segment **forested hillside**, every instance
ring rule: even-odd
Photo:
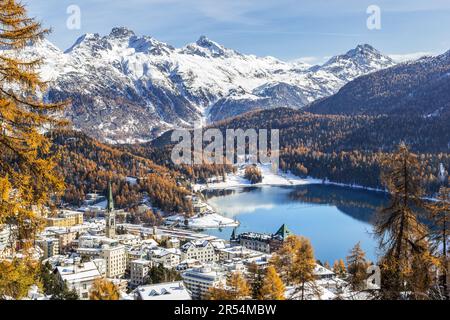
[[[349,184],[355,184],[381,189],[380,172],[381,160],[395,150],[398,145],[403,142],[407,144],[413,152],[420,154],[420,159],[425,172],[423,180],[429,193],[437,192],[439,164],[443,163],[445,168],[450,168],[450,157],[448,146],[450,135],[447,122],[440,117],[425,118],[417,116],[395,115],[379,115],[375,116],[365,115],[326,115],[316,114],[284,108],[272,110],[258,111],[215,124],[223,132],[228,128],[280,129],[281,163],[281,170],[289,170],[302,177],[311,177]],[[165,159],[164,163],[170,163],[170,131],[151,143],[132,147],[136,150],[140,150],[140,154],[155,159]],[[201,172],[202,175],[207,176],[215,172]]]
[[[180,182],[180,174],[176,171],[171,171],[164,167],[156,165],[152,161],[101,143],[79,132],[69,131],[61,131],[51,134],[55,149],[59,154],[59,169],[64,177],[66,185],[66,190],[63,200],[74,205],[80,205],[84,199],[86,194],[92,192],[105,193],[108,183],[111,179],[116,206],[120,208],[132,208],[142,202],[146,197],[150,199],[153,206],[168,212],[192,212],[191,202],[184,197],[190,193]],[[136,177],[136,183],[132,183],[127,177]]]
[[[226,128],[243,128],[280,129],[281,161],[281,170],[290,170],[301,176],[309,176],[349,184],[357,184],[369,187],[380,188],[380,163],[383,158],[395,150],[399,143],[404,142],[409,146],[413,152],[420,154],[420,160],[425,172],[423,180],[429,192],[435,192],[438,188],[438,181],[439,163],[443,163],[445,168],[450,168],[450,158],[447,141],[450,141],[450,131],[447,123],[438,118],[425,119],[420,117],[402,116],[367,116],[319,115],[282,108],[252,113],[217,124],[222,130]]]

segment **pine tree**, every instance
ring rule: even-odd
[[[262,286],[259,293],[258,298],[261,300],[285,300],[285,287],[280,277],[273,266],[269,266],[266,270],[265,276],[263,279]]]
[[[354,291],[360,291],[364,289],[367,277],[367,269],[369,265],[365,257],[365,254],[361,247],[359,241],[351,251],[349,256],[347,258],[348,280],[351,286]]]
[[[31,245],[34,236],[43,223],[40,215],[31,207],[35,206],[38,210],[50,203],[52,195],[59,193],[63,187],[62,179],[55,173],[55,158],[51,155],[50,142],[42,133],[43,130],[49,130],[62,123],[53,118],[50,114],[62,108],[64,104],[47,104],[40,101],[34,94],[45,91],[45,84],[38,78],[37,67],[41,64],[41,60],[24,60],[18,57],[25,47],[42,39],[49,31],[41,29],[41,25],[28,17],[24,6],[15,0],[2,0],[0,4],[0,44],[3,49],[0,54],[0,73],[2,77],[0,84],[0,217],[0,224],[4,223],[16,226],[18,239],[23,249]]]
[[[379,239],[381,249],[385,251],[380,264],[382,275],[381,293],[385,298],[398,299],[409,292],[413,298],[423,297],[426,293],[414,291],[418,288],[414,282],[422,277],[424,270],[413,269],[413,262],[417,267],[418,259],[428,257],[429,247],[427,239],[428,231],[425,225],[419,221],[419,210],[425,207],[422,198],[424,194],[421,184],[422,171],[417,156],[411,153],[405,145],[401,144],[396,153],[383,161],[384,170],[382,175],[382,179],[391,196],[390,204],[385,208],[379,211],[376,218],[375,232]]]
[[[97,279],[94,283],[91,289],[90,294],[90,300],[119,300],[120,296],[119,290],[117,288],[113,283],[107,280],[103,279]]]
[[[440,261],[439,266],[441,273],[441,278],[440,285],[441,285],[444,297],[448,300],[450,299],[450,289],[447,284],[449,263],[448,252],[449,244],[448,246],[450,231],[450,188],[441,187],[437,199],[438,201],[431,206],[431,215],[430,219],[433,223],[433,227],[431,236],[433,241],[435,242],[436,251],[440,251]]]

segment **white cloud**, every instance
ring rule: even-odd
[[[306,57],[301,57],[296,59],[291,62],[294,63],[302,63],[306,64],[311,65],[319,64],[323,62],[323,58],[322,57],[312,56],[304,56]]]
[[[401,62],[412,61],[419,59],[425,56],[432,56],[435,54],[431,52],[413,52],[415,53],[397,54],[390,54],[389,57],[395,61],[401,63]]]

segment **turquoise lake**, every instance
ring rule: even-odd
[[[389,198],[383,193],[330,185],[313,184],[298,186],[272,186],[239,188],[228,190],[219,190],[206,192],[208,203],[224,216],[234,218],[240,222],[237,233],[250,231],[268,233],[274,233],[284,222],[292,232],[310,239],[314,248],[316,258],[323,262],[327,261],[331,264],[337,259],[345,259],[352,247],[359,242],[366,253],[367,258],[376,262],[379,253],[377,249],[377,241],[374,236],[372,223],[376,212],[381,207],[387,204]],[[229,239],[232,232],[231,227],[219,230],[205,230],[206,233],[225,239]]]

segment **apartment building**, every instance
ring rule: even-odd
[[[197,300],[205,298],[210,288],[217,286],[221,284],[225,285],[226,281],[226,278],[224,274],[213,270],[209,267],[204,267],[195,269],[189,270],[181,274],[186,287],[191,293],[192,299]]]
[[[83,224],[84,221],[82,212],[67,210],[63,210],[55,217],[48,217],[47,220],[47,226],[50,227],[69,227],[77,225]]]
[[[116,278],[121,277],[125,274],[126,268],[126,262],[127,256],[125,247],[123,245],[115,244],[106,244],[102,246],[100,256],[102,258],[106,261],[106,276],[109,278]]]
[[[210,241],[204,240],[199,240],[195,241],[191,241],[185,244],[181,248],[181,261],[194,259],[199,261],[203,263],[214,262],[219,261],[219,256],[216,252],[214,247]]]
[[[43,253],[43,258],[46,259],[53,256],[59,255],[60,251],[59,242],[59,240],[55,238],[45,238],[36,241],[37,245],[42,249]]]
[[[138,260],[134,260],[130,262],[130,283],[132,287],[136,287],[144,284],[146,276],[147,276],[150,270],[152,265],[151,261],[147,260],[140,259]]]

